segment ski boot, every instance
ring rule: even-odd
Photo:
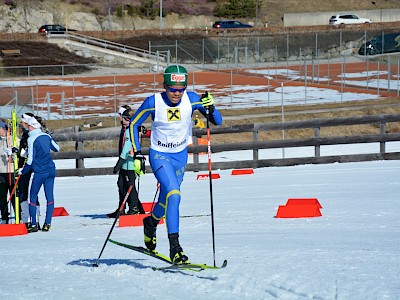
[[[107,214],[107,217],[110,218],[116,218],[119,211],[119,209],[117,209],[117,210],[111,213]],[[120,215],[124,215],[125,213],[125,209],[123,209],[120,214]]]
[[[38,232],[40,229],[40,228],[39,224],[34,225],[30,224],[29,223],[29,227],[27,229],[28,233]]]
[[[128,212],[127,210],[127,215],[136,215],[140,214],[140,212],[137,206],[133,206],[135,207],[129,208]]]
[[[143,219],[144,233],[144,243],[148,250],[153,251],[155,250],[156,246],[156,230],[158,223],[159,222],[152,217],[153,216],[148,216]]]
[[[138,207],[140,214],[145,214],[146,213],[141,202],[139,200]]]
[[[175,264],[182,264],[189,263],[188,258],[184,253],[179,243],[179,235],[178,233],[174,233],[172,234],[168,234],[168,237],[170,245],[170,258],[172,263]]]
[[[43,227],[42,228],[43,233],[44,232],[48,232],[50,230],[51,226],[50,224],[44,223]]]

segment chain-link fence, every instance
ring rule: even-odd
[[[213,92],[222,106],[228,108],[242,108],[250,106],[272,106],[288,104],[302,104],[319,103],[320,99],[330,97],[322,95],[317,97],[310,96],[313,89],[329,86],[341,94],[340,101],[348,100],[349,89],[361,93],[366,91],[375,97],[399,96],[400,61],[398,57],[394,56],[381,57],[367,54],[358,55],[356,50],[367,43],[377,33],[369,32],[329,32],[323,33],[313,33],[241,37],[237,38],[227,37],[170,41],[166,43],[150,42],[150,51],[168,53],[170,63],[184,64],[189,71],[188,90],[198,91],[209,90]],[[89,76],[59,76],[55,78],[39,78],[31,79],[25,76],[20,81],[16,78],[0,81],[1,116],[8,117],[10,108],[16,106],[18,111],[30,111],[47,119],[68,119],[113,116],[116,123],[115,114],[119,105],[128,104],[135,108],[139,106],[145,97],[163,90],[161,70],[148,68],[139,70],[127,69],[113,69],[113,75],[105,75],[102,69]],[[298,86],[296,96],[290,95],[287,87]],[[253,86],[252,92],[243,92],[245,86]],[[377,34],[384,37],[387,33],[381,32]],[[64,66],[52,66],[64,70]],[[201,69],[205,72],[195,72]]]
[[[34,101],[34,92],[32,87],[11,86],[7,87],[0,87],[0,118],[10,118],[12,109],[16,109],[18,115],[24,112],[31,111],[34,106],[35,106]]]
[[[318,60],[339,58],[344,55],[358,55],[359,48],[366,47],[369,41],[375,37],[385,36],[391,32],[373,31],[326,31],[328,32],[310,33],[282,34],[259,36],[233,37],[223,37],[197,38],[177,40],[154,40],[149,43],[150,51],[159,51],[169,53],[171,62],[175,63],[194,64],[207,65],[207,68],[219,69],[222,68],[232,68],[253,67],[263,63],[278,62],[285,62],[289,63],[312,59]],[[364,57],[371,53],[364,53]]]

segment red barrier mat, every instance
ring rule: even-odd
[[[320,203],[317,198],[289,198],[286,204],[287,206],[290,205],[316,205],[321,209],[322,207]]]
[[[209,174],[201,174],[197,175],[197,180],[204,180],[209,179]],[[212,173],[212,179],[219,179],[220,177],[221,176],[217,173]]]
[[[138,215],[121,215],[119,218],[119,227],[128,227],[139,226],[143,226],[143,218],[144,218],[150,215],[151,214],[140,214]],[[159,223],[159,224],[163,224],[164,223],[164,219],[161,219]]]
[[[288,206],[279,206],[277,211],[276,218],[300,218],[317,217],[322,216],[322,215],[317,205],[290,205]]]
[[[52,217],[65,216],[69,216],[68,212],[66,210],[64,207],[55,207],[53,213]]]
[[[232,170],[231,175],[244,175],[253,174],[254,172],[254,170],[252,169],[234,169],[236,170]]]
[[[152,211],[153,203],[154,202],[142,202],[142,205],[145,212],[150,212]],[[155,202],[154,205],[156,204]]]
[[[28,234],[28,232],[25,224],[0,224],[0,236],[12,236]]]

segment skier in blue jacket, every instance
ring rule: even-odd
[[[31,225],[28,229],[28,232],[37,232],[39,229],[36,218],[37,202],[37,196],[42,185],[44,186],[44,190],[47,203],[46,216],[42,231],[49,231],[51,226],[51,222],[54,209],[54,184],[56,173],[55,165],[50,154],[50,150],[57,152],[60,150],[59,146],[49,134],[44,133],[41,129],[41,124],[33,117],[29,117],[28,122],[29,135],[28,142],[28,158],[26,163],[22,169],[19,169],[19,174],[22,175],[27,174],[31,171],[33,171],[33,179],[31,184],[30,193],[29,212],[31,220]]]
[[[201,97],[196,93],[186,91],[188,78],[187,70],[183,66],[171,65],[164,70],[164,86],[165,92],[155,94],[146,98],[131,120],[130,129],[132,145],[134,152],[134,167],[138,172],[144,169],[143,158],[139,137],[139,130],[142,123],[150,116],[152,117],[151,140],[149,159],[152,170],[160,185],[160,192],[157,203],[151,215],[143,219],[144,229],[144,241],[147,248],[153,252],[156,247],[156,226],[165,215],[170,248],[170,257],[173,264],[188,263],[188,259],[179,243],[179,206],[181,199],[180,187],[184,176],[188,157],[188,146],[192,141],[192,114],[196,109],[206,117],[208,110],[209,120],[215,125],[220,125],[222,121],[222,116],[214,106],[214,98],[207,92]]]

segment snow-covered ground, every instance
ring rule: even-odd
[[[102,255],[98,269],[93,267],[114,220],[105,218],[105,214],[117,209],[117,175],[105,176],[55,178],[56,207],[65,207],[71,216],[53,218],[51,232],[0,238],[1,299],[177,299],[399,299],[400,291],[400,217],[400,161],[376,161],[374,162],[265,168],[255,169],[252,175],[231,176],[231,170],[215,170],[222,178],[213,181],[216,263],[221,264],[224,259],[228,260],[227,268],[220,270],[206,270],[198,273],[187,271],[170,272],[154,271],[150,267],[166,265],[148,256],[108,243]],[[181,245],[191,261],[213,264],[213,250],[210,210],[209,180],[195,180],[199,173],[187,172],[182,187],[180,230]],[[317,197],[322,206],[322,217],[289,219],[275,218],[278,206],[286,204],[287,198]],[[120,241],[137,245],[143,245],[142,227],[116,227],[110,236]],[[152,174],[147,174],[140,179],[140,197],[143,202],[152,202],[156,190],[156,182]],[[158,227],[158,250],[163,253],[169,253],[165,224]],[[237,159],[231,152],[212,155],[212,160]],[[400,145],[394,142],[392,149],[399,151]],[[40,222],[44,219],[44,206]],[[58,168],[64,163],[57,161]]]
[[[105,218],[105,214],[115,210],[117,206],[117,175],[105,176],[56,178],[55,189],[56,207],[65,207],[70,216],[53,218],[52,231],[12,237],[0,237],[0,299],[156,299],[333,299],[337,300],[360,299],[400,299],[400,191],[400,161],[378,161],[358,163],[262,168],[254,170],[253,175],[231,176],[231,170],[213,170],[222,177],[213,181],[216,265],[228,259],[228,267],[222,270],[206,270],[198,273],[187,271],[170,272],[154,271],[150,267],[166,265],[148,256],[108,243],[96,269],[92,267],[98,256],[113,223],[112,219]],[[210,189],[208,180],[195,180],[199,173],[187,172],[182,187],[180,237],[181,245],[192,262],[214,264],[210,207]],[[287,198],[317,198],[323,207],[322,217],[290,219],[275,218],[278,206],[286,204]],[[322,146],[320,155],[375,153],[379,152],[379,144]],[[120,241],[143,246],[142,227],[116,227],[110,236]],[[312,146],[303,149],[269,149],[260,152],[260,158],[313,156]],[[152,173],[140,178],[139,192],[142,202],[153,202],[157,184]],[[334,91],[307,89],[307,99],[342,101],[344,96]],[[212,161],[253,159],[251,150],[212,154]],[[255,106],[248,101],[255,97],[254,92],[244,91],[241,103],[230,97],[217,100],[219,104],[230,104],[233,108]],[[159,225],[157,250],[163,253],[169,253],[165,225]],[[85,159],[85,167],[113,166],[117,158]],[[275,92],[261,95],[263,103],[290,105],[289,101],[280,104],[281,92],[279,87]],[[76,161],[70,160],[55,161],[58,169],[74,167]],[[284,87],[292,102],[303,97],[290,88]],[[387,143],[386,152],[400,151],[400,143]],[[359,95],[347,95],[345,100],[357,100]],[[44,221],[45,208],[42,204],[40,222]],[[39,196],[44,205],[44,196],[42,190]],[[208,158],[202,155],[201,162]]]

